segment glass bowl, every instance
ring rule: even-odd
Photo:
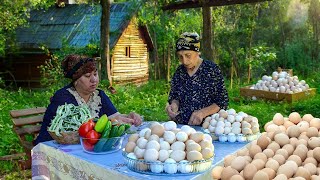
[[[154,175],[163,175],[167,176],[174,175],[172,176],[182,175],[189,175],[201,173],[211,168],[214,157],[205,160],[201,160],[192,162],[187,161],[183,161],[175,163],[168,163],[157,161],[155,162],[151,162],[139,159],[134,159],[130,157],[128,157],[128,153],[124,151],[123,150],[122,154],[125,160],[127,167],[131,170],[140,173]]]
[[[104,138],[97,139],[87,138],[80,138],[81,145],[83,149],[84,152],[92,154],[105,154],[115,152],[121,149],[122,148],[122,144],[124,137],[125,136],[120,136],[122,137]]]

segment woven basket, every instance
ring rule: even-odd
[[[55,140],[60,144],[78,144],[80,143],[80,139],[78,131],[62,132],[61,133],[62,136],[57,136],[54,132],[48,131],[52,138]]]

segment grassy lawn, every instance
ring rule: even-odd
[[[120,112],[125,113],[132,111],[134,111],[144,116],[145,121],[166,121],[167,117],[164,109],[165,107],[168,95],[169,87],[168,83],[161,81],[151,81],[147,84],[139,87],[131,86],[116,86],[117,94],[108,94],[114,104]],[[9,111],[13,109],[19,109],[40,106],[47,106],[50,98],[56,89],[53,88],[48,90],[36,90],[32,91],[28,90],[24,90],[12,91],[0,89],[0,111],[2,112],[0,115],[0,132],[2,136],[0,143],[0,156],[21,152],[23,152],[16,135],[12,130],[12,123],[9,116]],[[237,112],[242,111],[259,118],[260,130],[263,131],[263,125],[272,119],[275,113],[279,112],[286,116],[288,116],[291,112],[296,111],[303,115],[309,113],[316,117],[320,117],[320,96],[317,91],[317,95],[309,99],[288,104],[284,102],[275,102],[259,100],[254,101],[245,99],[239,96],[239,87],[243,86],[234,85],[232,89],[228,88],[229,96],[230,99],[229,108],[234,108]],[[0,179],[5,176],[6,179],[28,179],[32,176],[30,171],[15,171],[12,174],[12,170],[16,169],[16,163],[12,162],[1,163],[0,168]],[[315,87],[319,89],[319,83],[313,79],[310,79],[310,87]],[[106,87],[102,84],[100,88],[102,89],[106,89]],[[226,86],[229,87],[228,81]]]

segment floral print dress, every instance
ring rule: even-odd
[[[174,100],[179,100],[179,113],[176,117],[176,121],[181,124],[187,124],[193,112],[209,106],[215,103],[222,109],[227,109],[229,99],[228,98],[228,94],[226,88],[224,84],[224,80],[220,69],[213,61],[203,60],[197,71],[191,76],[187,73],[187,69],[182,65],[178,67],[172,79],[171,84],[171,88],[168,100],[170,104]]]

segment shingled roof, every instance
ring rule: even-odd
[[[67,4],[65,7],[61,8],[53,6],[46,10],[35,10],[31,12],[27,27],[18,28],[16,32],[16,42],[23,51],[28,50],[34,50],[39,49],[40,46],[44,45],[51,50],[56,50],[61,48],[64,41],[69,45],[75,47],[83,47],[90,43],[98,43],[100,39],[100,29],[101,7],[100,5],[81,4]],[[131,3],[127,2],[125,3],[112,3],[110,10],[110,46],[111,50],[115,46],[123,31],[128,25],[135,11],[134,7]]]

